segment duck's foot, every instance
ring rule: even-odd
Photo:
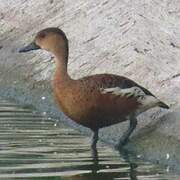
[[[97,172],[99,169],[99,163],[98,152],[96,148],[92,148],[91,151],[93,165],[92,169],[92,173],[97,173]]]

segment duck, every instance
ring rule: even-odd
[[[55,100],[60,109],[64,114],[77,123],[92,130],[93,134],[92,139],[91,148],[95,150],[98,140],[98,135],[99,129],[119,123],[126,121],[129,121],[129,126],[120,139],[116,147],[119,148],[123,147],[128,141],[130,136],[137,126],[137,116],[142,113],[152,108],[157,107],[169,109],[169,106],[160,100],[148,90],[132,80],[126,77],[113,74],[96,74],[83,77],[79,79],[73,79],[69,74],[67,69],[69,52],[69,44],[65,33],[61,29],[54,27],[49,27],[38,32],[30,44],[19,49],[19,53],[23,53],[40,49],[48,51],[54,55],[55,67],[52,83],[52,87]]]

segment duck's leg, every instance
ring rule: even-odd
[[[96,149],[96,145],[98,140],[98,130],[94,130],[93,133],[92,141],[91,146],[92,149]]]
[[[132,116],[130,118],[129,128],[128,129],[123,135],[120,139],[118,144],[117,147],[118,148],[120,148],[128,142],[129,137],[132,133],[136,127],[137,123],[137,121],[136,117]]]
[[[98,137],[98,130],[94,130],[96,131],[93,131],[93,133],[91,147],[92,156],[94,160],[98,159],[98,154],[96,146],[97,145]]]

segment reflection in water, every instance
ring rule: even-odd
[[[116,179],[123,178],[127,178],[128,176],[130,180],[138,180],[137,178],[137,174],[136,170],[137,166],[135,163],[130,162],[129,155],[129,153],[125,150],[122,149],[120,152],[120,156],[124,156],[123,157],[126,161],[129,166],[129,170],[128,173],[121,172],[120,174],[117,170],[117,172],[110,172],[106,173],[106,172],[99,174],[98,171],[100,171],[102,167],[99,164],[99,158],[97,149],[92,149],[92,158],[93,164],[92,171],[91,175],[87,174],[86,176],[81,176],[82,178],[79,177],[79,175],[68,178],[65,179],[71,179],[75,180],[76,179],[89,180],[93,178],[94,179],[101,180],[110,180],[114,177],[116,177]],[[125,173],[125,177],[124,175]]]
[[[136,162],[136,164],[130,162],[128,155],[128,153],[124,152],[119,155],[119,153],[104,145],[98,145],[98,152],[91,152],[90,149],[89,138],[81,135],[79,133],[72,129],[65,127],[57,121],[42,115],[35,113],[28,109],[26,109],[4,100],[0,100],[0,179],[8,178],[9,179],[15,179],[19,178],[27,180],[28,179],[39,180],[43,179],[60,180],[119,180],[125,180],[129,179],[134,180],[158,180],[175,179],[179,180],[178,176],[170,177],[164,175],[162,170],[153,165],[148,163]]]

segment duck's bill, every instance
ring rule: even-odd
[[[20,49],[19,48],[19,53],[27,52],[30,51],[40,49],[40,47],[33,42],[28,45]]]

